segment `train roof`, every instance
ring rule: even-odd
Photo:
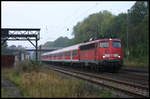
[[[114,38],[109,38],[105,39],[98,39],[101,41],[106,40],[110,40],[121,41],[120,39]]]
[[[120,41],[120,39],[115,39],[117,38],[113,39],[115,38],[111,39],[113,38],[104,38],[106,39],[101,39],[90,41],[89,42],[81,43],[71,46],[60,49],[50,52],[44,53],[42,55],[55,54],[56,53],[65,52],[77,49],[79,48],[79,46],[90,44],[95,42],[102,41],[106,41],[111,40]]]
[[[106,41],[111,40],[120,41],[120,39],[114,38],[116,39],[108,38],[104,38],[106,39],[101,39],[90,41],[84,43],[81,45],[85,45],[90,44],[96,42],[102,41]]]
[[[50,52],[44,53],[42,55],[54,54],[55,53],[65,52],[78,49],[79,47],[82,43],[81,43],[71,46],[60,49]]]

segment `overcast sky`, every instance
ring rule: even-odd
[[[48,41],[53,41],[57,39],[58,37],[63,36],[67,36],[68,38],[72,38],[73,36],[71,35],[73,31],[73,28],[77,23],[78,22],[82,21],[91,14],[106,10],[110,11],[112,14],[117,15],[121,13],[127,13],[127,10],[131,8],[134,5],[135,1],[119,1],[121,2],[115,1],[108,2],[100,1],[73,1],[67,1],[59,2],[61,1],[53,2],[55,1],[47,2],[43,2],[37,1],[39,2],[32,2],[26,1],[19,2],[1,1],[1,6],[2,4],[1,11],[1,18],[2,22],[1,23],[2,28],[39,28],[41,29],[40,34],[40,40],[38,41],[38,45],[43,44]],[[8,45],[17,45],[15,46],[21,45],[25,47],[34,47],[27,41],[8,41]],[[67,31],[67,28],[69,28],[69,31]]]

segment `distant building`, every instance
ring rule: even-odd
[[[27,52],[24,51],[20,53],[21,57],[20,58],[21,61],[29,61],[31,59],[30,54],[31,53]]]

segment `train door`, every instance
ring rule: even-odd
[[[97,41],[95,44],[95,60],[98,60],[99,58],[99,43]]]
[[[62,56],[62,60],[65,60],[65,53],[63,51]]]
[[[70,58],[72,62],[72,52],[74,51],[70,51]]]

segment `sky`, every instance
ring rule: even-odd
[[[1,1],[1,28],[39,28],[41,29],[40,34],[40,40],[38,41],[38,45],[42,45],[48,41],[53,41],[60,37],[61,36],[65,37],[66,36],[69,38],[73,38],[72,31],[73,33],[73,28],[77,23],[82,21],[90,15],[102,11],[106,10],[110,11],[113,15],[117,15],[121,13],[127,13],[127,10],[131,8],[135,3],[135,1],[106,1],[108,2],[100,1],[61,1],[63,2],[57,1],[49,1],[51,2],[46,1],[42,2],[43,1],[19,1]],[[34,48],[30,42],[28,41],[6,41],[8,42],[8,46],[14,45],[19,46],[17,45],[21,45],[24,47],[30,48]],[[34,40],[32,42],[35,44]],[[69,29],[69,31],[66,30]]]

